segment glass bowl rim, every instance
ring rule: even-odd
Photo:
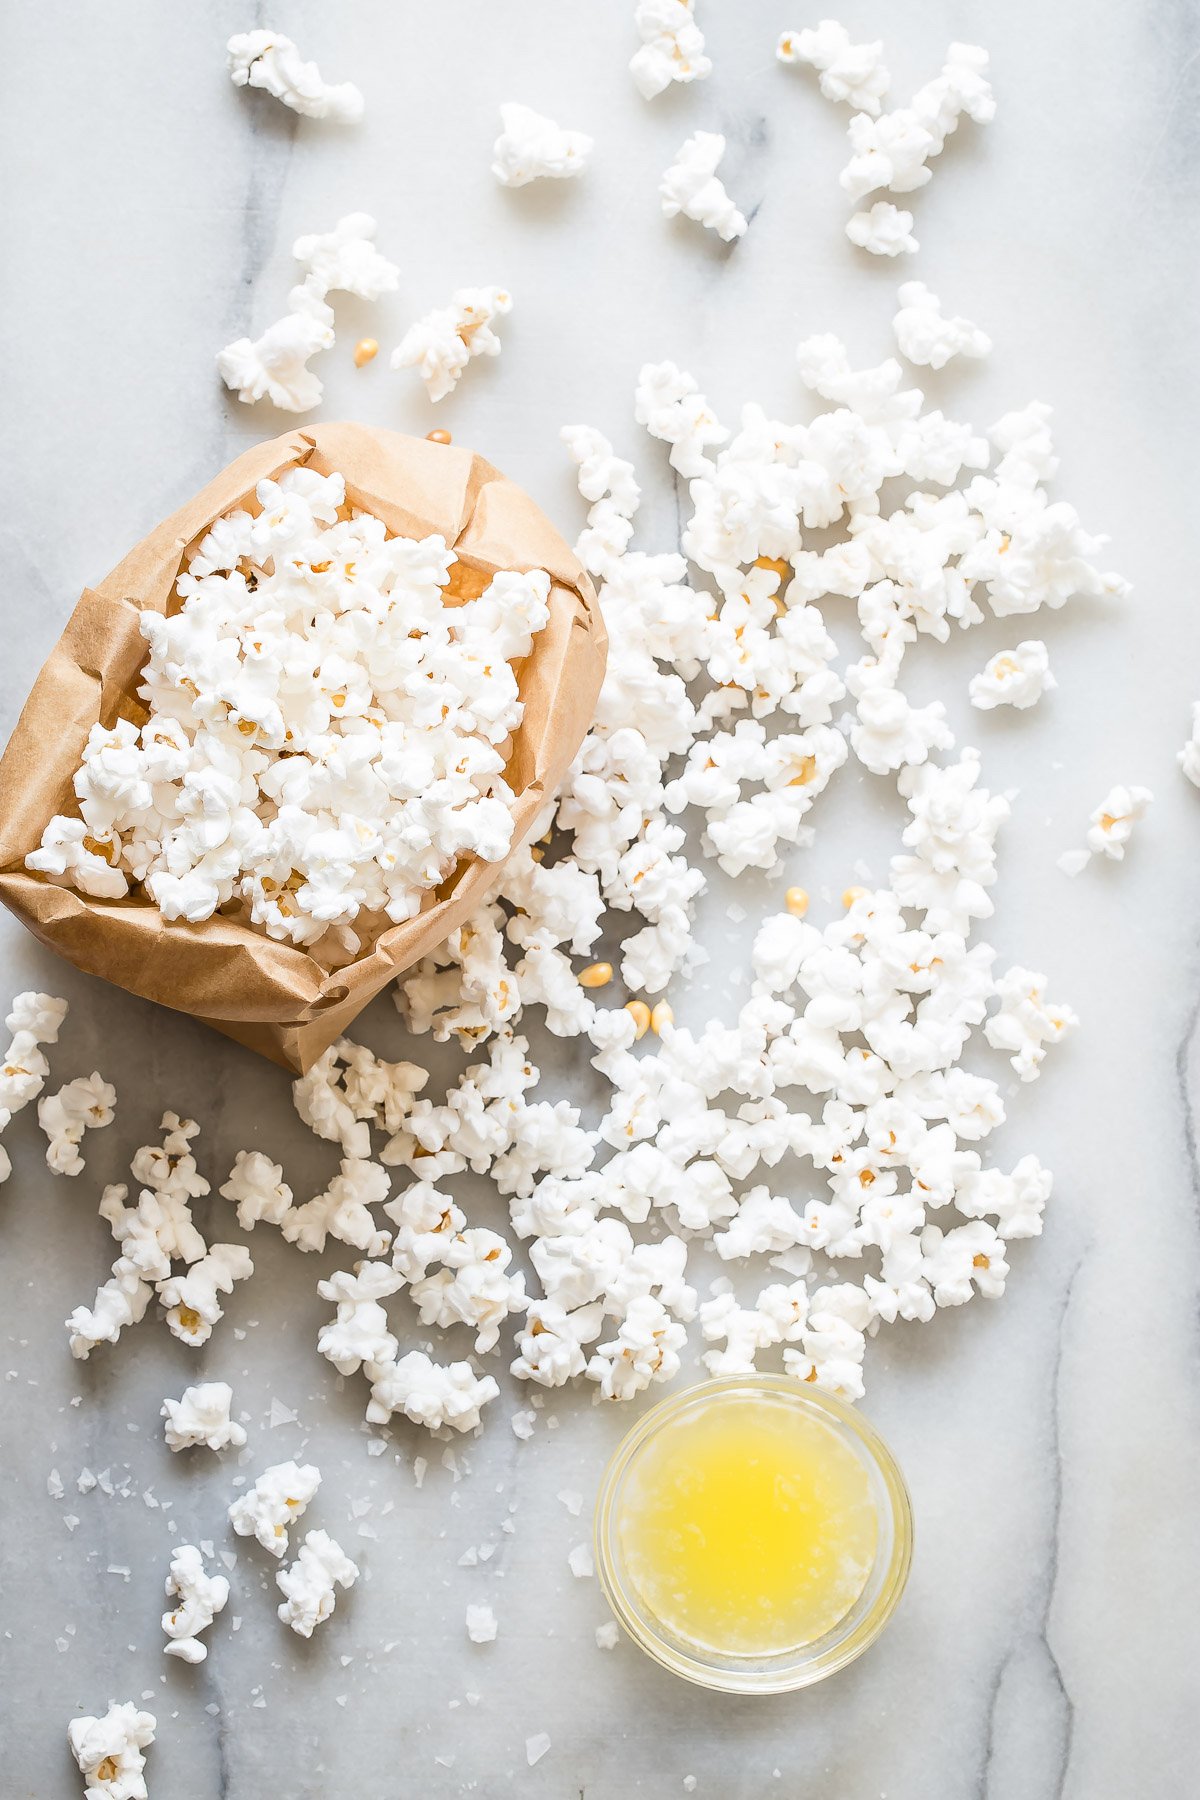
[[[905,1479],[889,1446],[869,1420],[842,1399],[786,1374],[757,1373],[700,1380],[666,1396],[642,1415],[619,1441],[602,1474],[594,1512],[595,1564],[604,1594],[618,1622],[639,1648],[669,1671],[716,1692],[771,1694],[792,1691],[824,1679],[857,1658],[879,1637],[902,1596],[911,1566],[914,1536],[911,1501]],[[878,1474],[888,1503],[891,1543],[879,1589],[865,1613],[841,1635],[826,1636],[823,1650],[798,1652],[775,1668],[749,1668],[739,1659],[705,1661],[656,1628],[645,1611],[635,1606],[620,1575],[615,1543],[617,1497],[621,1480],[638,1452],[688,1408],[705,1399],[731,1398],[738,1393],[778,1395],[789,1398],[849,1435]]]

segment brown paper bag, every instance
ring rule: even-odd
[[[517,674],[525,710],[506,773],[515,794],[513,848],[525,840],[545,799],[555,791],[590,725],[605,665],[606,637],[594,591],[579,563],[531,499],[479,456],[463,450],[352,423],[329,423],[297,430],[244,452],[205,489],[140,543],[95,590],[85,590],[31,692],[0,765],[0,897],[37,937],[80,969],[199,1019],[297,1073],[305,1070],[394,976],[436,947],[472,911],[498,874],[498,866],[467,857],[414,919],[386,927],[351,964],[332,968],[311,953],[219,915],[201,923],[165,922],[149,898],[94,899],[24,869],[52,815],[78,812],[72,784],[92,724],[146,716],[136,693],[146,649],[138,624],[139,610],[169,611],[182,562],[218,516],[254,501],[256,483],[298,464],[345,476],[348,500],[406,536],[441,533],[460,559],[452,571],[451,595],[478,594],[498,570],[544,568],[552,577],[549,620]]]

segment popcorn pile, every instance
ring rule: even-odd
[[[964,116],[982,125],[995,117],[995,102],[987,75],[988,53],[975,45],[951,43],[941,72],[917,91],[909,105],[885,113],[880,109],[891,85],[881,40],[854,45],[842,25],[827,19],[814,29],[784,32],[777,44],[777,59],[786,64],[807,64],[819,72],[819,88],[826,98],[859,108],[847,126],[851,156],[838,181],[852,204],[882,190],[904,195],[925,186],[932,177],[929,161],[938,156]],[[920,246],[912,235],[913,215],[889,201],[879,200],[853,214],[845,229],[851,242],[875,255],[893,256],[915,251]]]
[[[26,864],[51,879],[107,899],[142,889],[168,919],[204,920],[232,902],[267,935],[344,959],[357,953],[365,931],[410,918],[464,855],[495,862],[510,848],[512,792],[503,776],[512,735],[524,713],[512,662],[527,655],[548,614],[549,576],[500,572],[480,596],[451,607],[443,602],[456,558],[443,539],[389,536],[378,518],[346,507],[344,479],[297,468],[257,486],[258,513],[240,510],[216,521],[179,578],[180,611],[140,615],[149,651],[139,692],[150,713],[145,723],[93,727],[75,781],[80,816],[55,816]],[[102,1092],[64,1096],[50,1123],[69,1139],[74,1125],[65,1110],[104,1109]]]
[[[1127,591],[1094,561],[1103,544],[1044,489],[1057,468],[1044,406],[1005,415],[986,436],[925,407],[895,361],[856,370],[838,339],[815,336],[798,347],[803,382],[829,404],[804,425],[746,407],[736,432],[720,423],[692,377],[667,362],[641,370],[634,409],[689,486],[682,548],[705,580],[693,588],[683,556],[631,548],[640,491],[634,470],[596,430],[574,425],[562,433],[591,509],[578,552],[598,578],[612,652],[594,723],[534,845],[507,865],[493,896],[438,952],[401,979],[396,999],[411,1032],[459,1043],[472,1058],[437,1100],[425,1069],[342,1039],[293,1088],[300,1117],[342,1155],[327,1191],[297,1206],[279,1165],[242,1151],[222,1189],[246,1228],[269,1222],[305,1252],[343,1242],[362,1259],[318,1283],[332,1311],[317,1346],[343,1376],[363,1373],[373,1425],[403,1416],[432,1430],[473,1431],[500,1386],[472,1360],[409,1346],[385,1303],[404,1293],[421,1328],[466,1329],[476,1358],[496,1355],[512,1320],[515,1377],[549,1387],[586,1377],[602,1398],[627,1399],[679,1372],[689,1324],[697,1323],[714,1373],[748,1372],[772,1349],[796,1376],[851,1399],[861,1396],[866,1342],[883,1325],[1004,1291],[1010,1241],[1038,1235],[1052,1177],[1031,1154],[1005,1169],[984,1164],[983,1142],[1006,1118],[999,1080],[961,1066],[978,1033],[1027,1082],[1077,1021],[1023,965],[997,972],[992,947],[971,937],[991,914],[997,838],[1010,802],[983,787],[977,750],[956,754],[942,704],[914,705],[899,684],[908,645],[998,618]],[[791,887],[752,939],[752,991],[733,1019],[682,1030],[662,995],[699,963],[692,914],[708,877],[686,853],[685,819],[696,819],[701,851],[730,875],[777,875],[811,840],[812,805],[851,755],[872,774],[891,776],[908,815],[886,886],[846,890],[843,916],[814,925],[804,889]],[[566,1098],[535,1097],[541,1078],[520,1025],[538,1007],[551,1036],[582,1039],[611,1092],[594,1122]],[[537,1283],[532,1290],[506,1235],[469,1219],[452,1186],[464,1171],[490,1174]],[[1031,639],[990,676],[989,698],[1017,673],[1026,703],[1050,683],[1043,648]],[[724,1269],[762,1258],[779,1277],[741,1296],[726,1274],[697,1290],[705,1245]],[[857,609],[864,653],[840,671],[824,608]],[[940,322],[936,297],[909,289],[901,305]],[[337,1558],[313,1551],[323,1594],[332,1597]],[[606,1005],[616,963],[629,999]]]

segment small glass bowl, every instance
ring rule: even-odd
[[[780,1375],[765,1374],[706,1381],[669,1397],[647,1412],[620,1443],[603,1476],[595,1513],[596,1563],[603,1589],[617,1619],[641,1649],[670,1671],[707,1688],[736,1693],[779,1693],[810,1685],[836,1672],[861,1654],[880,1634],[899,1601],[910,1569],[913,1541],[911,1502],[897,1463],[873,1427],[852,1407],[804,1382]],[[860,1597],[832,1629],[807,1645],[767,1655],[719,1654],[681,1639],[648,1610],[629,1579],[621,1549],[619,1528],[626,1480],[642,1449],[678,1422],[702,1409],[766,1397],[782,1400],[833,1427],[844,1444],[856,1454],[867,1471],[878,1520],[877,1554]]]

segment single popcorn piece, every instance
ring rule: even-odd
[[[141,1710],[132,1702],[112,1702],[104,1717],[84,1716],[70,1720],[68,1728],[69,1747],[86,1782],[85,1800],[147,1800],[148,1791],[144,1777],[145,1758],[142,1752],[154,1742],[157,1722],[153,1714]]]
[[[575,546],[577,555],[591,574],[603,574],[625,554],[633,534],[633,521],[642,496],[632,463],[614,455],[612,443],[599,432],[585,426],[564,426],[559,434],[578,470],[577,482],[581,496],[589,502],[587,527]]]
[[[562,129],[552,120],[524,105],[510,102],[501,105],[502,132],[494,143],[492,173],[502,185],[516,188],[540,178],[566,179],[575,177],[582,173],[595,141],[583,132]]]
[[[326,84],[314,62],[304,62],[294,42],[283,34],[266,29],[232,36],[227,45],[229,71],[235,86],[262,88],[296,112],[311,118],[328,118],[340,123],[355,123],[362,119],[365,108],[361,91],[351,83]]]
[[[218,1190],[222,1196],[236,1204],[238,1224],[244,1230],[251,1231],[260,1220],[281,1226],[292,1207],[292,1191],[284,1180],[281,1165],[273,1163],[262,1152],[237,1152],[228,1180]]]
[[[0,1068],[0,1135],[13,1116],[40,1094],[49,1073],[49,1064],[41,1046],[55,1043],[68,1009],[68,1002],[32,990],[15,996],[6,1019],[10,1040]],[[8,1178],[11,1168],[7,1154],[0,1145],[0,1184]]]
[[[382,1256],[390,1246],[391,1234],[378,1228],[370,1208],[388,1199],[392,1181],[385,1167],[367,1160],[343,1157],[338,1174],[326,1190],[284,1216],[282,1227],[284,1237],[308,1252],[323,1252],[328,1236],[364,1251],[369,1258]]]
[[[499,1386],[491,1376],[478,1377],[465,1360],[441,1366],[421,1351],[413,1351],[398,1360],[364,1365],[371,1384],[371,1399],[365,1416],[371,1423],[386,1423],[396,1411],[402,1412],[411,1420],[433,1431],[445,1425],[459,1432],[473,1431],[479,1426],[482,1408],[499,1395]]]
[[[316,1626],[329,1618],[335,1609],[337,1585],[347,1590],[354,1585],[359,1573],[358,1567],[326,1532],[319,1530],[307,1533],[294,1563],[277,1571],[276,1582],[285,1597],[277,1609],[279,1618],[301,1636],[310,1637]]]
[[[391,368],[416,368],[424,381],[430,401],[438,402],[453,391],[471,359],[480,356],[497,357],[502,344],[492,325],[512,310],[512,296],[500,287],[458,289],[447,307],[432,311],[412,325],[390,357]]]
[[[704,38],[694,19],[694,0],[635,0],[634,25],[642,41],[630,62],[630,70],[639,92],[646,99],[654,98],[674,82],[687,83],[706,78],[711,72],[712,62],[704,52]]]
[[[969,692],[972,705],[987,712],[1001,705],[1010,705],[1020,710],[1031,708],[1047,693],[1055,689],[1058,684],[1050,669],[1047,646],[1041,640],[1023,640],[1013,649],[996,653],[979,673],[970,679]]]
[[[318,1348],[344,1376],[354,1373],[363,1363],[387,1363],[395,1358],[399,1344],[389,1328],[387,1314],[380,1302],[404,1286],[405,1276],[386,1262],[362,1262],[354,1273],[340,1272],[316,1285],[320,1296],[337,1304],[336,1320],[319,1331]]]
[[[1088,848],[1093,854],[1102,854],[1117,862],[1123,860],[1134,826],[1144,815],[1153,798],[1152,792],[1145,788],[1118,785],[1112,788],[1090,817],[1090,824],[1086,840]]]
[[[249,1278],[254,1266],[248,1250],[242,1245],[215,1244],[202,1259],[191,1266],[186,1275],[172,1277],[158,1284],[159,1299],[167,1311],[167,1323],[173,1334],[193,1347],[206,1343],[223,1314],[217,1295],[232,1293],[235,1282]]]
[[[321,1480],[320,1470],[314,1465],[299,1466],[291,1460],[268,1468],[259,1476],[252,1487],[234,1500],[227,1510],[229,1520],[238,1536],[255,1536],[257,1541],[275,1557],[282,1557],[288,1549],[288,1528],[299,1519],[316,1492]]]
[[[324,387],[319,377],[307,367],[309,360],[320,351],[334,346],[334,316],[318,285],[310,281],[292,289],[288,297],[289,311],[254,340],[246,336],[230,343],[216,355],[217,370],[223,382],[246,405],[266,397],[281,410],[300,413],[320,405]]]
[[[231,1418],[232,1388],[225,1382],[209,1382],[188,1387],[179,1400],[165,1399],[161,1409],[168,1447],[174,1452],[202,1444],[215,1452],[230,1446],[240,1448],[246,1444],[246,1432],[243,1426]]]
[[[662,179],[660,190],[663,214],[669,218],[682,214],[712,230],[726,242],[743,236],[748,222],[731,200],[716,171],[726,149],[726,140],[722,134],[698,131],[684,142]]]
[[[882,188],[903,194],[924,187],[932,177],[929,160],[939,155],[964,114],[982,124],[994,117],[995,104],[985,72],[989,61],[987,53],[975,46],[951,44],[941,74],[918,91],[910,105],[873,118],[863,111],[852,117],[847,131],[853,155],[838,180],[852,202]]]
[[[882,40],[853,44],[845,28],[834,20],[824,20],[814,29],[784,32],[779,39],[776,51],[777,60],[786,64],[807,64],[819,72],[819,89],[825,97],[836,102],[845,102],[857,109],[877,117],[890,87],[890,75],[884,63]]]
[[[343,216],[329,233],[303,235],[293,244],[293,257],[302,264],[306,283],[311,291],[319,291],[322,297],[331,290],[347,292],[369,301],[376,301],[399,286],[399,269],[375,248],[376,220],[369,214],[359,212]]]
[[[889,202],[877,201],[868,209],[855,212],[846,224],[846,234],[852,244],[873,254],[891,257],[917,251],[920,245],[912,233],[913,215]]]
[[[199,1635],[211,1625],[216,1615],[224,1609],[229,1596],[229,1580],[223,1575],[210,1576],[205,1572],[200,1550],[195,1545],[185,1544],[173,1551],[166,1586],[166,1596],[178,1598],[178,1605],[162,1615],[162,1628],[168,1639],[164,1653],[193,1665],[207,1658],[207,1646],[199,1641]]]
[[[42,1097],[38,1103],[38,1121],[48,1140],[46,1162],[54,1173],[76,1176],[85,1168],[80,1146],[85,1130],[108,1126],[115,1116],[116,1090],[97,1073],[66,1083],[56,1094]]]
[[[481,1603],[473,1603],[467,1605],[465,1619],[467,1635],[471,1642],[479,1644],[495,1641],[498,1634],[498,1624],[493,1610],[489,1605]]]
[[[911,363],[939,370],[955,357],[982,358],[991,353],[991,339],[978,327],[964,317],[943,317],[940,300],[924,283],[915,281],[902,284],[898,292],[899,308],[893,319],[893,329],[900,352]]]
[[[1044,996],[1046,977],[1015,964],[997,981],[994,992],[999,1002],[998,1010],[985,1020],[984,1033],[992,1047],[1010,1052],[1011,1066],[1023,1082],[1037,1079],[1048,1046],[1061,1040],[1079,1023],[1077,1016],[1070,1007],[1049,1005]]]

